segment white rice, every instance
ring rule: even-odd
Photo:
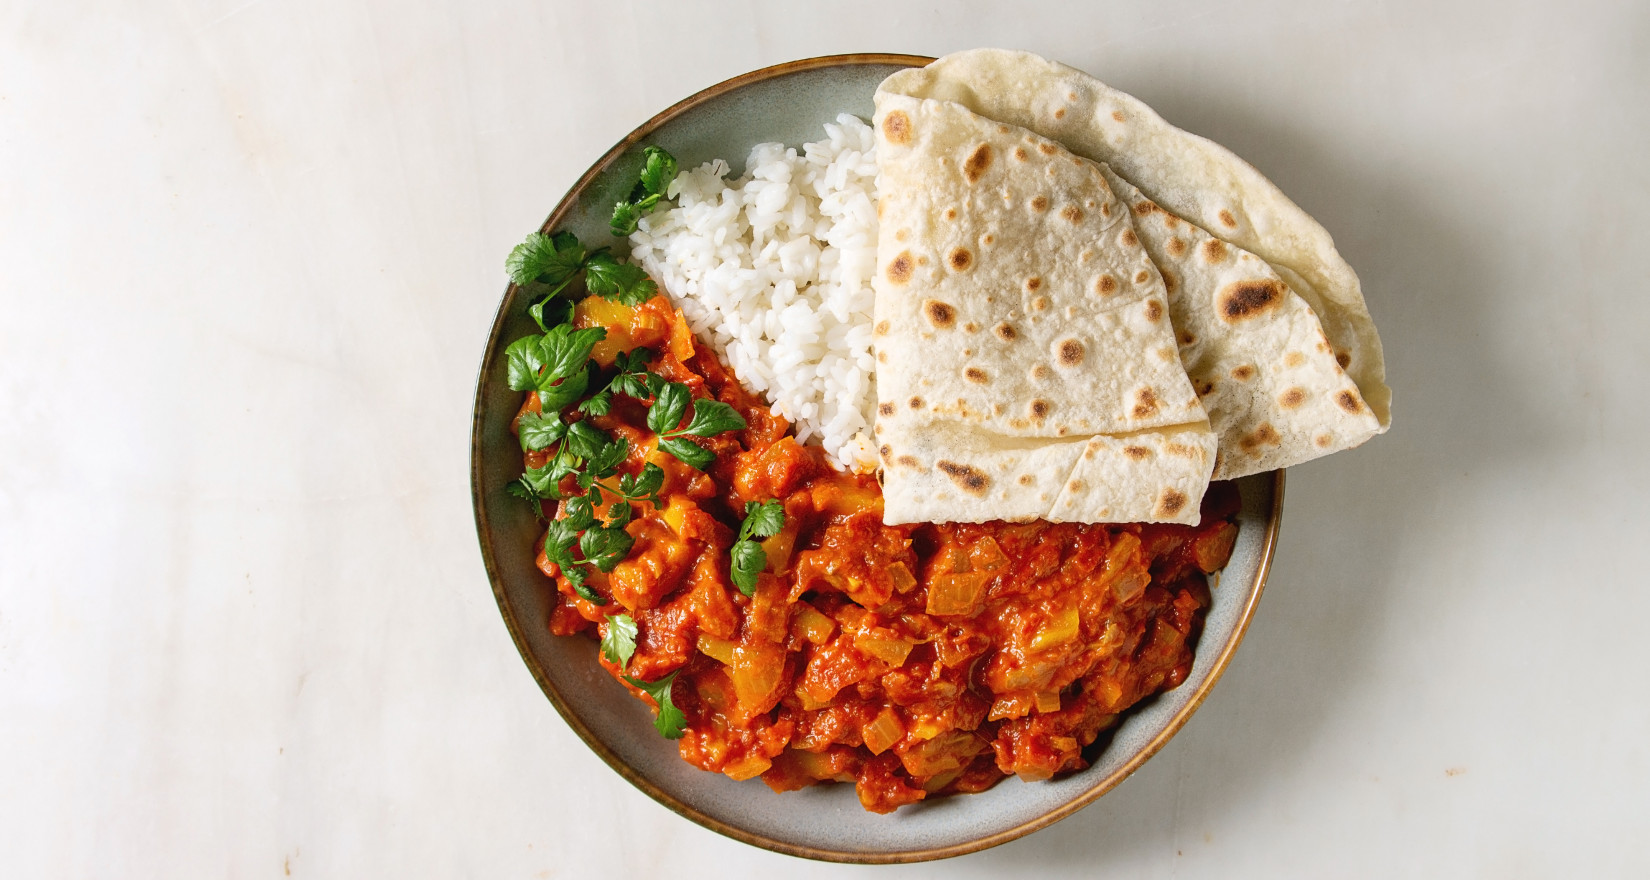
[[[679,175],[666,192],[677,206],[645,216],[630,239],[632,255],[671,296],[696,334],[719,352],[747,388],[763,394],[775,412],[794,422],[799,440],[817,440],[844,468],[866,472],[877,467],[870,427],[875,399],[871,324],[877,235],[875,137],[872,129],[859,118],[844,113],[824,126],[826,139],[803,145],[801,152],[776,143],[758,144],[750,152],[745,176],[729,182],[729,164],[719,159]]]

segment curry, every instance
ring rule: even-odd
[[[715,457],[703,471],[660,449],[642,401],[617,394],[603,414],[578,416],[628,446],[618,472],[635,476],[651,465],[664,473],[655,498],[627,509],[628,556],[576,586],[541,549],[537,565],[556,583],[557,601],[547,625],[554,634],[606,637],[620,614],[634,627],[634,650],[622,664],[604,656],[603,665],[641,699],[661,703],[643,684],[664,681],[662,693],[682,712],[680,755],[700,768],[787,791],[825,781],[852,782],[865,809],[885,813],[933,795],[982,791],[1009,775],[1041,780],[1087,767],[1086,749],[1133,704],[1186,679],[1209,596],[1205,574],[1224,567],[1236,536],[1237,490],[1219,482],[1204,496],[1201,525],[1012,523],[883,525],[881,492],[875,476],[835,470],[821,449],[797,442],[788,423],[742,387],[661,295],[634,306],[588,296],[574,308],[572,326],[606,331],[589,356],[604,369],[637,347],[655,352],[646,370],[737,411],[745,427],[691,441]],[[748,503],[773,501],[784,509],[783,526],[760,540],[766,563],[749,595],[730,581],[729,554]],[[540,396],[529,393],[517,419],[540,412]],[[549,453],[528,451],[525,465],[542,469]],[[580,487],[566,477],[557,494],[576,498]]]

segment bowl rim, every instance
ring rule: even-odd
[[[506,592],[490,538],[491,526],[486,507],[481,464],[484,402],[489,365],[506,324],[517,286],[507,283],[478,366],[470,439],[472,505],[485,569],[504,622],[523,661],[560,716],[587,746],[626,781],[680,816],[727,837],[774,852],[821,861],[860,864],[908,863],[941,859],[984,850],[1014,840],[1067,818],[1110,791],[1157,753],[1189,720],[1221,677],[1245,635],[1266,584],[1281,524],[1286,471],[1274,470],[1271,502],[1254,577],[1256,583],[1239,614],[1232,632],[1212,662],[1209,674],[1162,729],[1124,764],[1068,802],[1036,818],[980,838],[946,846],[882,852],[844,851],[794,843],[740,828],[709,815],[671,795],[619,758],[572,710],[531,651],[523,627]],[[932,56],[890,53],[855,53],[812,57],[768,66],[728,79],[686,97],[642,123],[609,149],[568,189],[539,229],[547,235],[566,218],[586,189],[623,154],[666,123],[704,103],[754,83],[821,68],[873,65],[923,66],[935,60]]]

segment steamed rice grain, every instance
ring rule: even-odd
[[[871,324],[877,235],[875,136],[871,128],[859,118],[844,113],[824,126],[826,138],[795,150],[776,143],[757,144],[750,152],[744,177],[729,181],[729,164],[719,159],[680,174],[666,192],[676,206],[644,217],[630,240],[633,257],[660,283],[683,312],[693,332],[719,352],[747,388],[762,394],[775,412],[794,422],[799,440],[819,442],[844,468],[868,472],[878,466],[870,429],[875,398]]]

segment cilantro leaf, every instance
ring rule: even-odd
[[[572,235],[565,233],[549,236],[534,232],[512,251],[506,262],[506,268],[511,280],[518,284],[526,284],[537,281],[554,285],[561,284],[577,271],[586,259],[586,251]]]
[[[664,438],[659,441],[659,449],[668,453],[687,464],[701,471],[708,469],[715,460],[715,454],[692,442],[680,437]]]
[[[553,464],[535,468],[528,468],[518,482],[526,491],[531,493],[534,498],[542,499],[555,497],[556,485],[560,478],[555,475]]]
[[[745,519],[741,528],[741,537],[768,538],[776,534],[783,528],[786,519],[784,509],[778,499],[770,499],[765,502],[748,502],[745,506]]]
[[[630,202],[617,202],[614,207],[610,222],[610,232],[617,237],[626,237],[637,231],[643,211],[638,204]]]
[[[635,650],[638,631],[637,623],[630,615],[622,613],[606,617],[606,630],[601,641],[601,653],[608,661],[623,668],[627,665]]]
[[[626,457],[629,451],[629,442],[621,438],[607,443],[588,456],[587,471],[595,479],[610,475]]]
[[[575,330],[569,325],[563,324],[552,328],[542,339],[542,355],[546,370],[542,378],[559,379],[571,376],[585,368],[594,344],[606,338],[606,330],[600,327],[593,327]]]
[[[518,421],[518,437],[524,451],[537,451],[545,449],[561,440],[567,432],[567,426],[553,413],[548,415],[528,412],[522,415]]]
[[[692,419],[686,429],[687,433],[702,437],[711,437],[729,430],[744,429],[747,425],[746,420],[729,405],[713,399],[699,399],[693,402],[694,411]]]
[[[552,384],[548,382],[542,382],[538,394],[542,411],[558,412],[581,397],[588,388],[588,374],[581,371]]]
[[[586,286],[591,293],[630,306],[636,306],[652,298],[657,292],[657,286],[641,267],[628,263],[621,263],[609,254],[599,253],[591,256],[586,265]]]
[[[520,391],[535,390],[538,386],[538,373],[545,363],[542,345],[543,336],[525,336],[512,343],[506,348],[507,378],[508,386],[513,390]]]
[[[580,403],[577,408],[581,412],[593,416],[607,415],[611,410],[611,393],[604,390],[593,395]]]
[[[731,578],[737,587],[747,596],[753,595],[758,581],[758,576],[767,564],[766,553],[760,544],[749,540],[743,540],[734,543],[731,548]]]
[[[562,517],[559,521],[565,531],[576,532],[586,530],[595,520],[592,501],[588,498],[583,496],[571,496],[564,501],[562,507]]]
[[[609,507],[606,524],[607,528],[622,529],[631,521],[633,515],[633,508],[629,502],[621,501],[616,501]]]
[[[580,549],[587,562],[604,572],[610,572],[627,556],[635,540],[623,528],[591,527],[584,532],[580,539]]]
[[[612,438],[587,420],[582,420],[569,425],[566,441],[568,450],[583,459],[588,460],[602,452],[604,448],[615,443]]]
[[[568,323],[572,316],[572,303],[565,299],[557,299],[553,294],[535,303],[528,308],[528,313],[542,331],[548,332],[552,327]]]
[[[642,690],[654,700],[658,707],[655,723],[656,728],[666,739],[680,739],[685,731],[686,718],[672,700],[671,690],[678,673],[674,672],[656,682],[645,682],[630,676],[625,676],[625,681]]]
[[[640,184],[649,193],[663,196],[668,185],[677,175],[678,165],[673,156],[662,148],[651,145],[644,148],[644,165],[640,175]]]
[[[664,471],[657,465],[648,461],[643,467],[642,471],[636,475],[625,475],[620,478],[620,492],[631,499],[646,498],[656,506],[663,506],[657,494],[663,483]]]
[[[691,402],[691,392],[687,385],[679,383],[669,383],[662,386],[657,393],[655,401],[648,410],[646,420],[648,428],[657,434],[666,435],[675,432]]]

